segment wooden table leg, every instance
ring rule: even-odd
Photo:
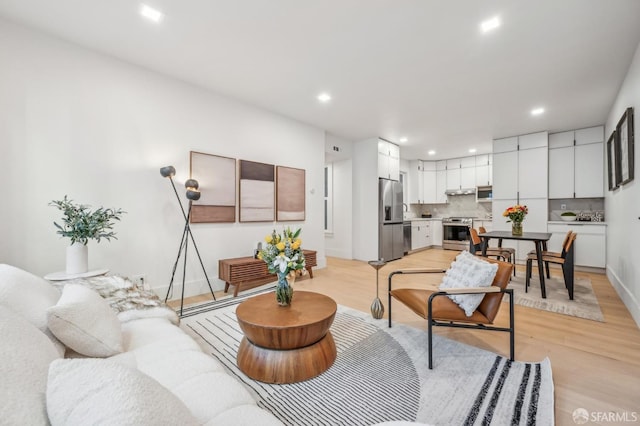
[[[544,267],[542,257],[542,245],[543,247],[542,241],[535,241],[536,252],[537,256],[538,270],[540,282],[542,298],[546,298],[545,278],[544,273]]]
[[[309,266],[307,267],[306,268],[306,269],[308,272],[311,279],[313,278],[313,273],[312,268],[313,267]]]
[[[229,282],[225,282],[225,287],[224,292],[227,293],[229,288],[230,284]]]

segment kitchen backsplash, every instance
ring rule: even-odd
[[[430,214],[435,218],[456,216],[461,217],[490,218],[492,211],[492,203],[477,203],[475,194],[473,195],[464,195],[448,196],[448,204],[423,204],[425,205],[413,204],[410,206],[407,218],[414,217],[420,217],[424,214]],[[589,199],[560,199],[549,200],[549,215],[548,220],[553,221],[561,221],[560,213],[567,211],[575,212],[581,220],[601,221],[605,221],[604,202],[604,198],[593,198]]]
[[[577,199],[549,200],[549,221],[560,221],[562,212],[573,212],[578,216],[578,220],[605,221],[604,203],[604,199],[598,198],[592,198],[588,199]]]
[[[454,216],[461,217],[487,218],[491,216],[491,203],[477,203],[475,194],[470,195],[462,195],[448,196],[448,204],[421,204],[423,205],[413,204],[410,206],[410,210],[417,218],[424,214],[430,214],[434,217],[450,217]]]

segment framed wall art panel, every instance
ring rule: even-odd
[[[616,128],[620,158],[619,159],[619,165],[620,185],[626,184],[634,179],[634,137],[633,108],[627,108]]]
[[[607,161],[608,185],[610,191],[614,190],[619,187],[619,179],[618,166],[619,156],[617,152],[618,139],[616,131],[614,130],[609,138],[607,142]]]
[[[281,166],[276,167],[276,201],[277,221],[305,221],[305,170]]]
[[[190,156],[190,178],[198,180],[201,198],[193,203],[190,221],[194,223],[222,223],[235,222],[236,218],[236,159],[191,151]]]
[[[240,202],[239,206],[240,218],[240,222],[254,222],[275,221],[275,169],[274,165],[267,164],[243,160],[239,160],[240,168]]]

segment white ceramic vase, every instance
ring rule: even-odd
[[[86,273],[88,270],[88,246],[81,243],[77,242],[67,247],[66,256],[66,274],[70,275]]]

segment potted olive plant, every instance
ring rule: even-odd
[[[92,211],[89,206],[75,203],[66,196],[61,200],[52,200],[49,205],[56,207],[63,213],[61,224],[54,222],[58,234],[71,240],[71,245],[67,247],[66,266],[66,273],[70,275],[86,273],[88,269],[88,254],[87,243],[91,238],[98,242],[102,239],[110,240],[112,238],[117,239],[113,230],[114,221],[118,221],[125,212],[120,209],[105,208],[101,207]]]

